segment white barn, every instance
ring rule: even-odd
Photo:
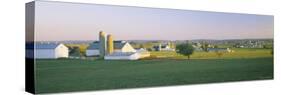
[[[139,53],[133,52],[113,52],[112,54],[104,56],[104,59],[107,60],[136,60],[140,58],[141,57],[137,54]]]
[[[109,55],[107,55],[103,58],[106,60],[137,60],[141,58],[149,57],[150,55],[150,53],[145,50],[139,50],[141,51],[133,52],[115,52]]]
[[[69,55],[69,51],[68,46],[67,48],[64,44],[56,43],[35,43],[34,48],[32,44],[32,46],[28,46],[26,51],[26,56],[27,58],[44,59],[52,59],[63,58],[67,58]]]
[[[92,45],[91,43],[89,47],[87,47],[86,54],[86,56],[99,56],[100,52],[99,49],[100,45],[99,47],[99,42],[97,41],[95,42],[92,43]]]

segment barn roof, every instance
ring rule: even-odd
[[[127,43],[114,43],[114,49],[121,49],[123,47],[125,47],[123,46]]]
[[[99,49],[99,43],[100,42],[96,41],[91,44],[90,45],[87,49]]]
[[[35,43],[35,46],[34,43],[26,43],[26,49],[34,49],[34,47],[37,49],[54,49],[59,45],[61,44],[59,43]]]
[[[122,49],[120,48],[124,47],[124,45],[128,42],[122,41],[114,41],[114,46],[113,44],[115,50],[116,49]],[[99,49],[100,46],[99,41],[96,41],[91,44],[90,45],[87,49]]]

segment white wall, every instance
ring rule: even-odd
[[[136,53],[134,54],[133,54],[129,56],[105,56],[104,59],[107,60],[136,60],[140,58],[140,56]]]
[[[86,50],[86,55],[89,56],[98,56],[100,54],[98,49],[94,50]]]
[[[42,59],[50,59],[63,58],[67,58],[69,54],[69,51],[67,47],[62,44],[58,45],[55,49],[35,49],[35,58]],[[32,50],[28,51],[31,53],[32,53]]]
[[[59,45],[55,48],[55,58],[67,58],[69,55],[69,51],[68,47],[64,46],[66,45],[61,44]]]
[[[44,59],[55,59],[56,58],[55,55],[55,50],[53,49],[35,49],[35,56],[34,54],[35,58]]]
[[[127,43],[122,47],[121,51],[122,49],[122,52],[136,52],[136,50],[128,43]]]

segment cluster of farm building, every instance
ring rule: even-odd
[[[114,41],[112,35],[106,33],[101,31],[99,34],[99,41],[95,41],[89,45],[86,51],[86,56],[89,57],[98,57],[102,58],[106,60],[136,60],[142,58],[151,56],[150,55],[150,53],[144,49],[136,49],[131,46],[128,42],[124,41]],[[67,58],[71,57],[69,55],[70,50],[67,46],[62,43],[46,43],[38,42],[36,43],[28,43],[26,46],[26,58],[47,59]]]
[[[99,34],[99,39],[100,40],[91,42],[87,47],[85,51],[85,57],[87,57],[92,58],[90,57],[101,58],[107,60],[137,60],[143,58],[150,57],[150,51],[169,51],[176,52],[175,45],[176,42],[162,42],[155,44],[150,48],[140,47],[137,48],[133,46],[130,42],[122,40],[114,40],[112,35],[101,31]],[[73,52],[73,48],[68,46],[63,43],[55,42],[37,42],[33,43],[27,43],[26,46],[26,58],[47,59],[68,58],[78,58],[72,56]],[[229,48],[222,48],[214,47],[216,46],[210,44],[206,45],[203,44],[195,41],[196,42],[192,42],[192,46],[193,46],[195,51],[220,52],[232,52],[234,51]],[[234,49],[235,48],[262,48],[265,42],[261,41],[247,41],[241,40],[243,41],[235,41],[235,44],[233,44]],[[226,43],[231,43],[231,41],[221,41],[218,43]],[[80,54],[79,52],[78,50],[78,54]],[[205,48],[202,47],[205,46]]]

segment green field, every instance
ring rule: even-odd
[[[249,48],[236,48],[234,49],[230,49],[234,51],[233,52],[225,53],[220,57],[215,53],[217,52],[193,52],[195,53],[191,55],[191,59],[224,59],[241,58],[256,58],[271,57],[273,56],[271,52],[272,52],[272,49],[254,48],[255,49]],[[158,58],[163,58],[180,59],[187,59],[187,57],[179,54],[175,52],[167,51],[160,51],[162,52],[157,51],[153,51],[152,53],[151,51],[151,56],[154,56]]]
[[[36,60],[36,93],[51,93],[58,92],[75,91],[98,90],[108,89],[125,88],[145,87],[158,86],[178,85],[189,84],[201,83],[220,82],[233,81],[252,80],[273,79],[273,57],[269,55],[260,55],[257,57],[248,58],[238,57],[222,59],[195,59],[188,60],[182,59],[156,59],[148,60],[126,61],[114,61],[92,60],[88,59],[82,60],[67,59],[51,60]]]

